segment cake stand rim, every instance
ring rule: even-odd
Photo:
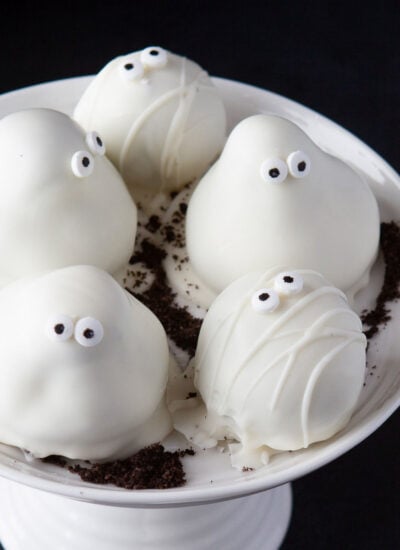
[[[201,504],[242,497],[277,487],[309,473],[337,458],[364,440],[383,424],[395,411],[400,405],[400,388],[375,410],[369,413],[360,426],[355,426],[332,445],[325,447],[313,458],[285,469],[274,474],[269,474],[266,478],[248,479],[243,483],[229,481],[224,485],[205,487],[194,487],[186,486],[182,488],[165,490],[147,490],[129,491],[121,489],[109,489],[102,486],[80,485],[52,480],[18,470],[15,466],[16,461],[10,460],[9,464],[0,464],[0,475],[10,480],[41,490],[83,501],[115,506],[150,507],[179,506]],[[213,77],[214,83],[225,92],[232,90],[236,93],[265,94],[277,101],[285,103],[319,118],[355,140],[384,167],[389,170],[396,184],[400,186],[399,175],[382,157],[359,138],[342,126],[314,110],[291,99],[253,85],[223,78]],[[0,98],[11,99],[16,94],[28,95],[52,87],[56,88],[71,85],[83,88],[94,76],[80,76],[36,84],[1,94]]]

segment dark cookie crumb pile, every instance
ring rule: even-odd
[[[143,489],[165,489],[183,486],[186,482],[184,470],[180,459],[187,455],[192,456],[196,453],[191,449],[181,450],[172,452],[166,451],[162,445],[158,443],[144,448],[129,458],[102,463],[91,463],[87,461],[88,467],[77,465],[67,465],[67,461],[63,457],[53,456],[47,457],[42,461],[67,468],[72,473],[78,474],[83,481],[96,484],[112,484],[121,488],[138,490]]]
[[[381,231],[380,244],[385,264],[385,269],[384,282],[381,291],[377,298],[375,308],[368,312],[363,312],[361,318],[364,324],[370,327],[364,334],[370,339],[379,332],[379,328],[387,323],[391,318],[390,311],[387,307],[387,303],[396,300],[400,298],[400,227],[393,222],[381,224]]]
[[[51,464],[62,467],[66,467],[67,465],[67,460],[64,458],[60,456],[56,455],[50,455],[40,460],[45,463]]]
[[[170,222],[164,225],[162,223],[160,217],[156,214],[151,215],[144,227],[152,234],[159,233],[167,243],[173,243],[178,248],[183,248],[185,245],[185,238],[184,223],[187,210],[188,207],[186,203],[182,201],[178,205],[176,210],[172,214]],[[171,199],[174,199],[174,194],[171,194]]]
[[[167,282],[166,274],[163,267],[162,262],[166,256],[166,253],[150,241],[145,239],[141,244],[141,250],[135,253],[130,261],[131,265],[137,262],[141,262],[154,272],[155,278],[154,282],[148,290],[143,293],[136,293],[127,288],[132,294],[152,311],[158,318],[162,324],[168,336],[178,347],[187,352],[192,357],[195,352],[199,330],[201,325],[201,320],[192,316],[186,308],[177,306],[174,302],[175,295],[170,288]]]
[[[185,240],[184,223],[185,217],[187,210],[187,205],[185,202],[181,202],[178,206],[177,210],[173,214],[171,219],[171,223],[166,224],[161,230],[161,234],[165,237],[166,242],[170,243],[174,243],[177,248],[183,248],[185,245]]]
[[[151,215],[145,227],[146,229],[152,233],[155,233],[161,228],[162,224],[160,218],[156,215]]]

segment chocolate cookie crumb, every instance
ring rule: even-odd
[[[171,243],[175,241],[176,241],[176,234],[174,229],[171,225],[167,225],[164,227],[164,231],[165,237],[167,242]]]
[[[69,466],[68,470],[79,475],[83,481],[98,484],[110,484],[127,489],[165,489],[183,486],[186,482],[184,470],[180,459],[186,455],[194,456],[194,451],[190,449],[176,451],[172,452],[166,451],[162,445],[157,443],[143,449],[127,459],[101,463],[93,463],[87,468],[79,465]]]
[[[154,233],[158,231],[162,225],[159,216],[155,215],[151,215],[149,219],[146,225],[145,224],[146,229],[152,233]]]
[[[131,289],[127,288],[135,297],[145,305],[158,317],[164,328],[169,338],[181,349],[188,352],[190,358],[194,355],[197,343],[198,335],[202,321],[200,319],[193,317],[185,307],[178,307],[174,302],[175,295],[169,287],[162,262],[166,255],[166,253],[147,239],[142,242],[141,250],[136,253],[132,258],[130,263],[141,262],[153,271],[155,279],[150,288],[143,293],[136,293]]]
[[[55,465],[57,466],[64,467],[67,465],[67,460],[64,458],[60,456],[56,455],[49,455],[49,456],[42,458],[42,462]]]
[[[132,265],[137,262],[141,262],[151,269],[155,271],[156,274],[161,265],[162,260],[166,257],[166,252],[157,247],[148,240],[146,239],[141,242],[141,250],[135,253],[131,258],[129,263]]]
[[[189,399],[197,397],[197,392],[189,392],[187,396],[186,395],[186,399]]]
[[[385,268],[384,283],[376,301],[376,304],[374,309],[361,315],[362,322],[370,327],[365,333],[366,337],[370,339],[379,332],[381,326],[386,324],[391,318],[390,311],[387,307],[387,303],[396,300],[400,298],[400,227],[393,222],[381,224],[381,229],[380,246],[382,251],[385,264]]]

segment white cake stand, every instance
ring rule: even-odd
[[[188,482],[184,488],[167,490],[127,491],[113,487],[90,485],[58,467],[37,462],[28,462],[19,450],[5,446],[0,447],[1,496],[0,503],[0,538],[7,550],[79,550],[95,548],[99,550],[207,550],[214,548],[229,550],[272,550],[279,546],[287,529],[291,508],[291,496],[289,482],[333,460],[360,442],[380,426],[400,405],[400,344],[395,328],[400,322],[400,305],[393,304],[391,323],[369,345],[366,383],[355,414],[346,429],[329,441],[314,445],[306,450],[276,455],[268,466],[253,472],[238,472],[230,467],[228,456],[215,450],[200,453],[184,459]],[[398,175],[374,152],[350,133],[322,116],[286,98],[240,83],[215,79],[227,105],[230,128],[246,116],[259,112],[280,114],[293,120],[326,150],[342,158],[365,176],[378,200],[383,221],[400,220],[400,181]],[[83,77],[35,86],[0,96],[0,116],[19,109],[31,107],[50,107],[70,113],[91,77]],[[356,299],[357,310],[371,306],[381,284],[382,266],[378,260],[369,286]]]

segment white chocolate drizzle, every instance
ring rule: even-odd
[[[356,319],[356,314],[352,311],[339,308],[336,308],[320,316],[308,329],[303,332],[302,330],[283,333],[280,338],[296,334],[303,334],[303,336],[289,348],[276,357],[265,369],[261,376],[255,380],[253,385],[249,389],[242,404],[242,410],[246,405],[246,399],[253,389],[258,385],[269,370],[287,355],[288,359],[275,390],[269,407],[271,411],[275,409],[285,383],[300,350],[309,345],[323,338],[340,337],[347,338],[346,345],[356,340],[361,342],[365,339],[362,334],[355,331],[346,331],[329,327],[327,332],[318,333],[318,330],[322,329],[326,322],[332,319],[337,315],[345,314]],[[235,381],[250,359],[260,350],[262,346],[275,339],[271,337],[278,322],[270,330],[264,333],[251,351],[240,364],[240,368],[232,381],[230,388],[234,385]],[[313,291],[312,296],[313,300],[305,300],[304,306],[309,304],[324,293]],[[333,287],[325,287],[317,290],[333,289]],[[308,299],[311,295],[304,297]],[[296,312],[300,309],[296,307]],[[288,316],[289,319],[292,315]]]
[[[217,90],[206,85],[202,86],[201,80],[208,75],[205,71],[201,70],[193,81],[189,83],[186,80],[186,59],[182,57],[181,64],[181,70],[180,83],[178,87],[163,94],[154,101],[134,120],[121,149],[119,161],[122,175],[129,169],[130,152],[134,147],[135,140],[139,138],[140,131],[148,120],[164,106],[178,97],[179,103],[170,123],[160,161],[160,171],[162,183],[160,191],[164,189],[170,179],[177,175],[173,173],[179,169],[179,164],[177,159],[185,131],[185,124],[190,113],[191,107],[196,94],[199,88],[204,88],[209,93],[213,93],[217,96]]]
[[[308,426],[308,415],[312,398],[313,392],[317,384],[318,379],[321,375],[324,369],[329,365],[333,358],[337,355],[346,347],[352,343],[357,341],[362,343],[365,339],[362,334],[351,331],[346,331],[345,335],[346,339],[339,344],[323,357],[315,367],[308,381],[304,394],[301,407],[301,421],[303,436],[303,447],[307,448],[310,442]]]
[[[332,340],[332,347],[321,357],[316,356],[316,361],[305,383],[304,393],[300,401],[300,425],[303,447],[307,447],[312,441],[309,431],[309,413],[314,391],[322,374],[336,356],[353,343],[365,344],[365,337],[357,327],[361,326],[358,316],[347,307],[346,298],[343,292],[336,288],[327,284],[310,290],[293,298],[283,296],[282,300],[290,300],[289,307],[275,318],[266,323],[266,327],[250,346],[246,353],[228,366],[224,357],[230,344],[235,329],[255,290],[266,284],[270,285],[271,280],[279,271],[273,269],[262,275],[251,287],[227,315],[217,323],[208,340],[203,346],[196,367],[198,376],[207,363],[210,353],[218,353],[211,362],[215,366],[209,374],[210,382],[206,385],[199,384],[208,409],[223,417],[232,413],[237,420],[245,417],[255,390],[260,385],[265,385],[268,373],[275,367],[281,365],[278,378],[266,404],[267,409],[271,413],[278,408],[280,399],[290,379],[291,374],[298,364],[298,358],[301,351],[323,340]],[[234,404],[230,402],[235,385],[239,383],[239,378],[259,352],[269,344],[293,336],[295,341],[270,358],[255,378],[235,393]],[[285,326],[308,307],[331,295],[339,298],[335,307],[315,313],[309,325],[290,330],[284,330]],[[226,329],[220,346],[213,351],[215,341],[221,337],[221,330]],[[317,274],[309,270],[300,270],[296,272],[304,276]],[[245,432],[241,437],[244,445]],[[344,318],[348,318],[349,322],[343,323]],[[264,315],[258,312],[253,315]],[[343,306],[339,305],[343,298]]]

